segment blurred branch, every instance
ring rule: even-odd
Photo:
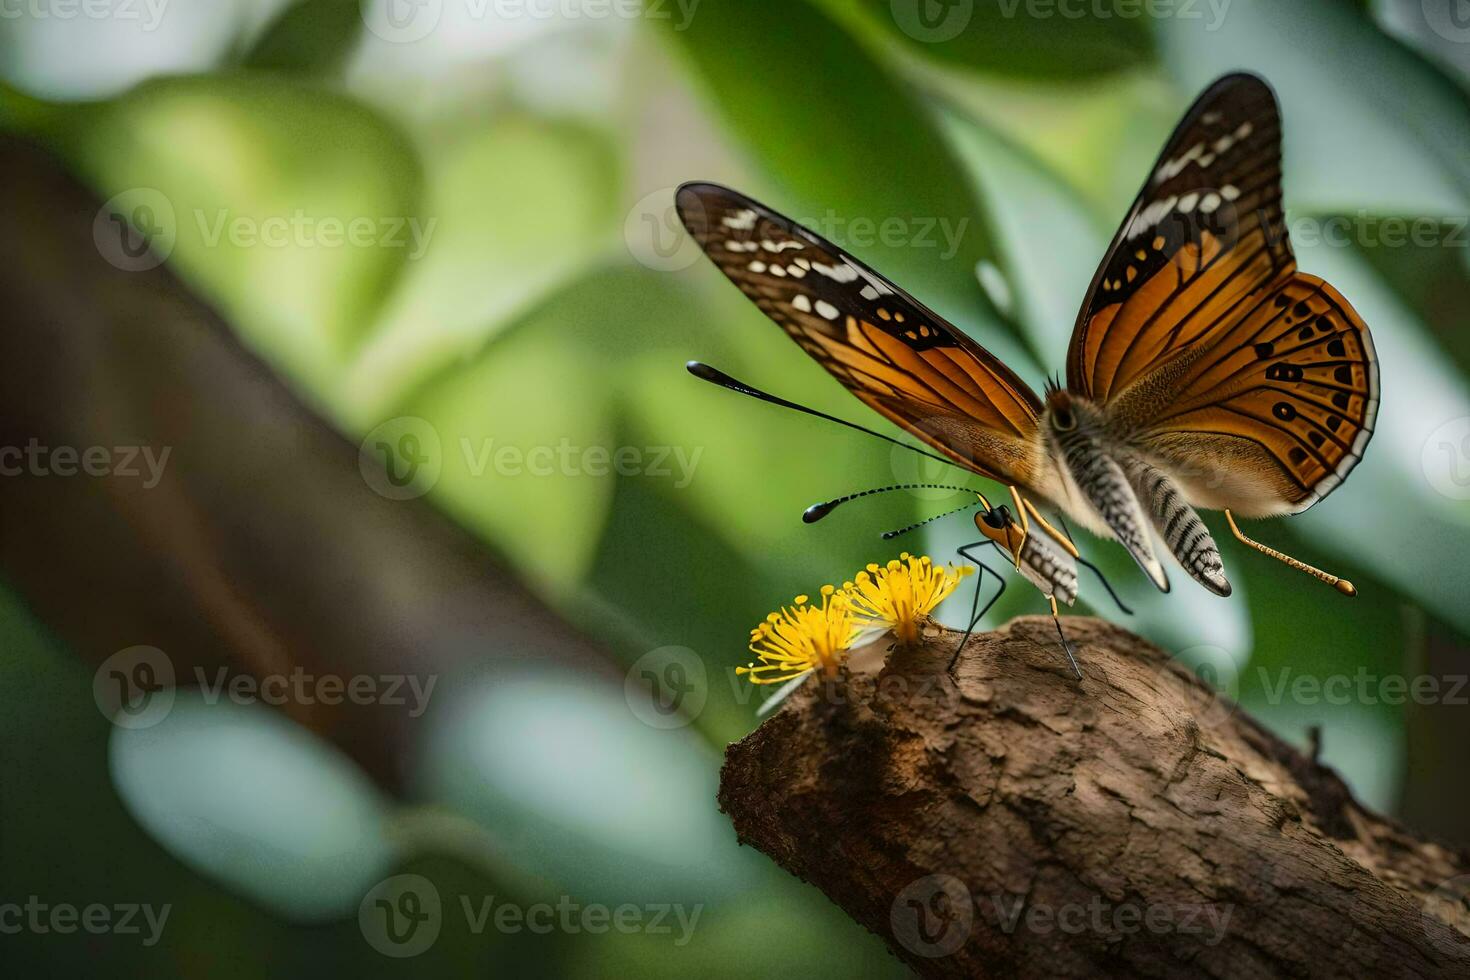
[[[1029,617],[972,639],[952,679],[944,672],[958,634],[935,634],[916,649],[896,652],[882,671],[846,672],[827,684],[808,683],[758,730],[728,750],[719,798],[741,837],[822,890],[922,976],[1087,977],[1470,976],[1470,910],[1464,899],[1470,855],[1421,839],[1358,804],[1337,775],[1278,739],[1162,652],[1123,630],[1090,618],[1065,620],[1087,676],[1073,680],[1047,617]]]
[[[0,447],[107,451],[111,475],[61,475],[63,457],[41,456],[46,472],[11,452],[0,480],[0,569],[38,615],[87,659],[97,662],[132,644],[152,644],[169,654],[181,683],[223,665],[243,673],[326,676],[439,675],[472,661],[557,661],[617,677],[602,651],[560,620],[475,539],[422,499],[390,500],[372,491],[359,470],[358,449],[299,401],[166,267],[128,273],[105,261],[93,236],[100,203],[45,153],[10,138],[1,141],[0,302],[8,321],[0,336]],[[410,718],[401,705],[353,705],[292,704],[283,709],[345,749],[390,788],[401,788],[421,719]],[[156,479],[140,449],[165,462]]]

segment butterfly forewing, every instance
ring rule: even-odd
[[[1279,115],[1271,89],[1252,75],[1231,75],[1218,81],[1200,97],[1168,141],[1101,263],[1079,315],[1068,355],[1068,388],[1104,403],[1171,354],[1205,337],[1221,321],[1251,304],[1269,283],[1295,266],[1281,213]]]
[[[975,472],[1027,486],[1039,468],[1037,426],[1042,404],[1029,387],[990,353],[885,278],[818,235],[737,192],[716,184],[700,183],[681,186],[675,201],[685,227],[718,267],[749,299],[856,396],[892,421]]]
[[[1068,357],[1068,389],[1102,403],[1115,427],[1174,467],[1196,503],[1256,515],[1301,511],[1330,492],[1356,463],[1371,433],[1378,397],[1377,363],[1366,327],[1344,298],[1320,280],[1297,271],[1281,209],[1280,119],[1274,95],[1264,82],[1251,75],[1230,75],[1215,83],[1192,107],[1162,152],[1101,265],[1080,314]]]

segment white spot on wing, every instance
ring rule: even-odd
[[[750,209],[744,209],[725,216],[720,221],[726,227],[738,230],[751,230],[755,226],[756,212]]]
[[[797,310],[808,313],[812,312],[812,305],[808,297],[804,294],[797,294],[791,301],[792,306]]]
[[[819,315],[828,320],[835,320],[839,317],[839,312],[836,307],[823,300],[818,300],[815,305],[815,310]]]

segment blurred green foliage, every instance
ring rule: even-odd
[[[438,432],[443,469],[431,499],[513,561],[557,605],[630,662],[665,644],[692,648],[708,670],[708,701],[690,729],[644,727],[619,700],[555,676],[520,693],[521,714],[558,752],[503,757],[505,710],[469,679],[423,766],[416,806],[396,812],[337,755],[269,717],[175,717],[142,750],[96,715],[86,674],[12,601],[5,602],[5,774],[0,861],[21,890],[173,901],[176,924],[160,949],[29,936],[25,957],[121,975],[249,975],[330,966],[373,975],[396,967],[363,943],[354,919],[364,883],[385,868],[428,875],[448,894],[652,895],[705,905],[705,925],[686,948],[652,937],[446,935],[412,968],[604,975],[898,974],[897,964],[823,899],[736,844],[712,803],[720,747],[751,728],[758,696],[733,678],[750,625],[776,604],[898,551],[874,533],[944,509],[943,499],[890,498],[808,529],[795,518],[804,504],[842,492],[931,474],[873,442],[697,384],[680,370],[693,357],[832,412],[875,423],[698,257],[679,253],[671,190],[684,179],[721,179],[801,218],[935,220],[963,230],[953,251],[852,240],[847,245],[1036,380],[1059,366],[1076,308],[1109,235],[1181,108],[1217,73],[1252,67],[1277,85],[1286,114],[1286,199],[1294,228],[1428,218],[1447,233],[1470,213],[1470,115],[1458,80],[1382,31],[1366,4],[1236,0],[1221,19],[1059,17],[979,2],[959,33],[898,0],[726,0],[650,5],[642,18],[468,19],[451,3],[437,29],[407,44],[365,30],[356,3],[311,1],[240,11],[232,42],[200,73],[136,78],[83,102],[47,73],[15,71],[0,94],[0,123],[49,143],[106,199],[153,189],[173,205],[173,264],[276,368],[355,439],[394,416],[420,416]],[[1470,509],[1432,489],[1421,453],[1434,429],[1470,412],[1463,319],[1470,264],[1446,233],[1428,248],[1298,243],[1303,267],[1333,280],[1372,324],[1384,367],[1380,431],[1353,479],[1304,519],[1260,528],[1260,537],[1353,578],[1367,598],[1351,604],[1224,540],[1236,596],[1226,603],[1182,582],[1171,597],[1152,596],[1115,548],[1090,548],[1140,611],[1129,625],[1214,672],[1289,740],[1321,724],[1327,756],[1372,804],[1392,809],[1402,790],[1409,707],[1281,703],[1264,682],[1284,669],[1305,674],[1410,671],[1428,635],[1462,647],[1470,625]],[[562,444],[684,452],[692,472],[497,472],[493,452]],[[329,247],[309,238],[267,247],[218,230],[281,216],[402,223],[398,239]],[[232,743],[279,764],[228,769],[263,810],[227,806],[226,786],[190,778],[208,755],[227,766]],[[56,25],[0,24],[0,51],[49,50]],[[315,823],[289,806],[306,784],[333,785],[337,806]],[[944,559],[967,536],[958,518],[907,545]],[[1014,589],[997,617],[1038,610],[1034,598]],[[436,819],[473,832],[435,836]]]

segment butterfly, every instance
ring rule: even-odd
[[[1258,76],[1240,73],[1216,80],[1193,104],[1169,139],[1112,241],[1082,302],[1066,358],[1066,384],[1049,383],[1040,397],[993,354],[878,273],[820,236],[733,190],[711,183],[686,183],[676,194],[676,208],[687,230],[728,279],[860,400],[960,466],[1012,488],[1019,508],[1034,497],[1096,533],[1119,541],[1160,591],[1170,583],[1152,540],[1157,535],[1187,574],[1218,595],[1231,593],[1218,548],[1195,508],[1223,510],[1236,538],[1352,595],[1352,584],[1256,543],[1241,532],[1234,518],[1299,514],[1331,493],[1357,465],[1371,436],[1379,399],[1379,370],[1368,327],[1336,288],[1297,268],[1282,210],[1280,114],[1272,89]]]

